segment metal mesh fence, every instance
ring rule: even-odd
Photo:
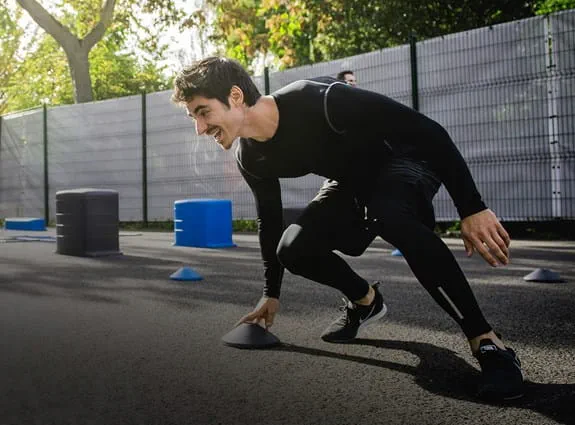
[[[550,179],[546,177],[549,150],[547,132],[548,119],[547,108],[547,51],[545,43],[545,18],[534,18],[488,28],[484,28],[419,43],[417,47],[421,112],[435,119],[446,127],[468,163],[486,203],[501,216],[509,220],[524,220],[530,217],[548,218],[552,217],[551,204],[532,194],[550,194]],[[457,214],[446,191],[443,187],[435,201],[437,215],[443,219],[457,219]]]
[[[119,191],[120,209],[120,220],[126,221],[141,220],[142,214],[142,190],[141,131],[142,127],[141,112],[141,99],[138,95],[101,102],[95,102],[48,109],[48,144],[49,182],[52,217],[55,211],[55,195],[57,191],[78,188],[112,189]]]
[[[0,216],[33,217],[44,216],[43,133],[43,111],[40,109],[13,114],[8,118],[3,118],[0,146]]]
[[[415,93],[418,97],[419,110],[445,126],[466,159],[487,204],[503,219],[509,221],[561,219],[575,219],[575,10],[544,16],[417,42],[416,47],[418,92],[412,93],[411,48],[407,45],[274,73],[269,76],[270,91],[274,91],[295,80],[327,75],[334,76],[343,69],[353,69],[361,88],[383,93],[411,107]],[[145,101],[139,96],[47,109],[48,182],[44,181],[43,109],[6,115],[1,119],[0,146],[0,216],[44,216],[44,183],[49,185],[50,217],[54,217],[55,191],[81,187],[116,189],[120,194],[120,219],[124,221],[142,220],[146,211],[148,220],[172,219],[174,200],[193,198],[219,198],[232,200],[234,218],[255,218],[253,196],[237,170],[233,153],[224,151],[206,138],[196,136],[193,122],[169,100],[170,92],[146,94]],[[319,176],[282,180],[284,207],[303,207],[315,194],[322,180]],[[450,198],[443,187],[434,202],[438,221],[458,219]],[[257,86],[264,92],[264,76],[253,77]],[[144,165],[142,154],[145,145],[147,154]]]

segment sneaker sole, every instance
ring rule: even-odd
[[[368,325],[372,324],[376,321],[382,318],[387,312],[387,307],[385,303],[383,303],[381,311],[377,314],[371,317],[360,324],[358,328],[358,334],[361,329]],[[322,337],[322,341],[333,343],[343,343],[352,341],[357,338],[357,334],[353,338],[341,339],[325,339]]]
[[[381,311],[377,314],[362,322],[358,328],[358,332],[364,327],[382,318],[387,312],[387,307],[385,303],[384,304],[383,302]]]

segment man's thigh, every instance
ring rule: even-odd
[[[326,180],[316,196],[304,210],[296,222],[302,229],[311,244],[320,244],[324,249],[337,250],[348,255],[361,255],[374,239],[376,235],[366,228],[364,209],[359,206],[351,192],[334,180]]]
[[[435,227],[435,216],[432,201],[441,184],[436,174],[423,162],[407,158],[399,158],[393,160],[379,178],[371,200],[367,205],[367,214],[370,221],[376,219],[384,220],[394,218],[414,219],[421,222],[431,229]]]

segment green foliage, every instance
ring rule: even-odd
[[[35,50],[28,53],[24,60],[20,63],[17,71],[13,73],[7,88],[6,111],[15,111],[37,106],[44,102],[54,105],[70,104],[74,102],[72,82],[67,60],[63,51],[53,38],[47,35],[43,35]],[[95,100],[99,100],[141,93],[143,91],[150,92],[168,89],[169,85],[166,77],[162,75],[162,69],[151,62],[138,62],[132,54],[122,52],[122,46],[115,44],[113,34],[96,45],[90,53],[90,69]]]
[[[232,228],[234,232],[257,232],[257,222],[254,220],[249,220],[241,219],[239,220],[233,220],[232,224]]]
[[[4,113],[7,109],[6,100],[8,96],[8,87],[12,76],[18,68],[17,54],[23,43],[24,30],[18,26],[18,21],[22,15],[21,11],[9,9],[5,3],[0,6],[0,114]]]
[[[46,102],[53,104],[62,104],[73,103],[72,84],[65,55],[53,38],[43,35],[34,51],[29,52],[19,64],[17,69],[12,75],[6,89],[7,96],[6,103],[6,112],[32,108]]]
[[[225,54],[232,57],[249,66],[258,58],[273,56],[279,69],[349,56],[405,43],[411,34],[423,39],[532,16],[534,3],[523,0],[414,0],[407,2],[400,0],[390,0],[383,2],[368,0],[332,0],[328,2],[319,0],[207,0],[207,8],[186,20],[185,25],[196,27],[210,32],[212,41],[223,48]]]
[[[543,0],[536,5],[535,9],[535,13],[538,15],[548,14],[554,12],[570,9],[575,9],[575,0]]]
[[[160,231],[174,231],[174,222],[170,220],[166,220],[164,221],[148,221],[147,225],[143,222],[139,221],[125,222],[120,222],[119,225],[120,230],[125,230],[132,231],[137,230]]]

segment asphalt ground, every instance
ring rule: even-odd
[[[120,233],[122,256],[93,258],[56,255],[54,242],[13,240],[14,235],[39,235],[35,232],[0,231],[0,425],[69,424],[230,424],[349,425],[364,424],[575,424],[575,242],[513,241],[511,265],[492,269],[478,257],[467,258],[459,239],[445,239],[465,271],[488,320],[521,357],[527,379],[527,393],[522,399],[504,404],[487,404],[473,396],[479,370],[458,327],[437,305],[413,277],[403,257],[391,257],[392,246],[377,240],[362,257],[347,259],[368,280],[379,280],[389,311],[384,319],[364,330],[357,341],[346,344],[328,344],[318,339],[322,331],[339,314],[340,296],[335,290],[286,273],[282,293],[282,306],[272,330],[284,345],[266,350],[243,350],[225,346],[220,339],[258,300],[263,285],[258,244],[255,235],[235,234],[236,248],[214,250],[172,246],[172,233]],[[531,283],[521,279],[536,268],[546,268],[559,272],[565,283]],[[186,264],[204,277],[202,282],[175,282],[168,276]],[[53,229],[41,235],[54,235]]]

